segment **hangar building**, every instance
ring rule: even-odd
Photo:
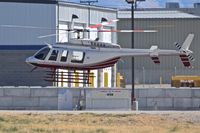
[[[80,18],[75,21],[75,28],[81,28],[86,27],[90,24],[96,24],[101,22],[102,16],[108,20],[116,19],[117,15],[117,11],[114,9],[76,4],[74,3],[60,2],[48,0],[0,0],[0,19],[1,17],[0,25],[6,25],[29,26],[49,28],[55,29],[56,28],[68,28],[71,21],[72,14],[76,15]],[[63,34],[47,38],[39,39],[38,36],[51,34],[60,33],[60,31],[52,30],[46,30],[34,28],[30,29],[26,28],[6,27],[0,26],[0,61],[1,59],[0,68],[0,86],[47,86],[53,84],[43,81],[45,74],[44,70],[38,68],[35,72],[30,72],[32,68],[25,63],[25,59],[30,56],[31,56],[38,50],[45,45],[45,42],[52,44],[54,44],[57,42],[68,42],[68,34]],[[103,35],[103,40],[109,42],[116,42],[116,33],[106,33]],[[89,37],[93,39],[97,38],[97,33],[92,33],[89,35],[85,33],[81,37]],[[116,24],[113,24],[106,27],[104,27],[109,29],[116,28]]]
[[[159,31],[156,33],[135,33],[134,43],[136,48],[142,48],[149,49],[153,45],[157,45],[161,49],[176,49],[174,42],[179,42],[180,46],[181,45],[189,33],[194,33],[195,37],[190,48],[194,52],[194,56],[195,60],[192,64],[194,68],[185,68],[182,63],[179,57],[160,57],[161,63],[158,65],[153,63],[150,57],[135,57],[135,83],[143,84],[143,83],[147,84],[154,83],[160,83],[160,78],[164,84],[171,82],[171,76],[176,75],[200,75],[200,55],[199,51],[200,47],[199,45],[200,39],[199,37],[200,33],[200,9],[197,3],[195,7],[196,8],[181,9],[183,8],[170,8],[170,5],[168,8],[156,9],[137,9],[134,14],[135,18],[134,20],[135,24],[135,29],[154,29]],[[117,25],[119,29],[131,29],[131,10],[119,10],[118,13],[118,17],[120,20]],[[118,70],[125,75],[126,83],[129,84],[131,83],[131,58],[122,58],[124,60],[118,63]],[[118,43],[123,47],[131,47],[131,34],[125,33],[118,33]]]

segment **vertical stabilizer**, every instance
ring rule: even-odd
[[[194,38],[194,34],[189,34],[183,44],[181,48],[183,50],[189,50],[189,48]]]

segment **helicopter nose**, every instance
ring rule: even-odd
[[[25,62],[28,64],[31,64],[33,61],[33,57],[28,57]]]

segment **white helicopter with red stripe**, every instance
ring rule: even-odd
[[[182,46],[181,46],[177,44],[175,45],[180,49],[178,50],[170,50],[158,49],[158,46],[153,46],[152,45],[150,49],[134,49],[122,48],[117,44],[107,43],[99,41],[93,40],[95,41],[81,39],[77,40],[72,40],[67,43],[67,45],[59,44],[52,46],[50,45],[45,47],[40,50],[34,55],[26,59],[27,63],[37,67],[46,67],[58,69],[61,68],[61,69],[84,70],[88,70],[99,69],[109,67],[114,65],[121,57],[132,56],[149,56],[154,62],[154,63],[158,64],[160,63],[159,56],[171,56],[176,55],[180,56],[184,66],[189,67],[191,66],[190,61],[195,59],[192,56],[192,51],[189,50],[190,45],[194,37],[194,34],[189,34],[186,39]]]
[[[76,70],[88,70],[99,69],[109,67],[114,65],[121,57],[130,56],[150,56],[153,61],[157,64],[160,63],[159,56],[168,56],[179,55],[185,67],[191,67],[189,60],[194,60],[191,54],[192,53],[189,49],[191,43],[195,35],[190,33],[181,47],[177,42],[175,46],[180,49],[176,50],[166,50],[158,49],[158,46],[153,46],[149,49],[135,49],[121,48],[119,44],[109,43],[103,42],[98,40],[98,37],[96,40],[82,39],[79,38],[79,32],[90,32],[94,31],[101,32],[157,32],[154,30],[96,30],[96,28],[113,23],[119,20],[104,21],[106,20],[103,18],[101,19],[105,22],[91,26],[90,26],[85,29],[74,29],[73,26],[74,25],[73,18],[79,18],[75,15],[72,15],[72,23],[71,28],[66,31],[73,32],[78,32],[78,39],[71,39],[66,43],[58,43],[54,46],[50,45],[41,49],[34,55],[26,59],[26,62],[33,65],[37,67],[45,67],[56,68],[54,69],[60,68]],[[52,35],[42,36],[39,38],[52,36],[57,34],[50,34]]]
[[[185,67],[191,67],[190,61],[194,60],[191,54],[194,53],[188,49],[193,41],[194,35],[192,33],[188,35],[182,46],[177,43],[175,45],[179,50],[171,50],[159,49],[158,46],[153,46],[149,49],[137,49],[121,48],[120,45],[112,43],[108,43],[101,41],[97,38],[96,40],[82,39],[79,38],[80,32],[94,32],[92,31],[99,32],[157,32],[154,30],[97,30],[95,29],[119,20],[110,20],[112,21],[105,22],[92,26],[90,26],[84,29],[74,29],[73,27],[74,23],[72,22],[71,29],[58,29],[61,30],[68,31],[69,33],[74,32],[78,33],[78,39],[71,39],[66,43],[58,43],[54,45],[47,44],[47,46],[41,49],[32,56],[26,59],[26,63],[33,65],[35,70],[37,67],[50,68],[54,70],[59,69],[66,69],[75,71],[78,70],[87,70],[86,78],[90,77],[90,70],[99,69],[113,66],[114,64],[118,62],[120,58],[129,56],[133,57],[140,56],[147,56],[152,59],[154,63],[158,64],[160,63],[159,56],[172,56],[176,55],[180,57]],[[52,34],[50,35],[40,36],[39,38],[54,36],[57,34]],[[72,16],[72,18],[79,18],[76,16]],[[51,79],[51,81],[55,81],[55,79]],[[36,27],[28,27],[31,28],[38,28]],[[7,25],[7,27],[13,27],[8,25]]]
[[[160,63],[159,56],[173,56],[175,55],[180,56],[182,62],[185,67],[191,67],[190,60],[193,61],[194,59],[191,54],[193,53],[189,48],[194,38],[194,34],[189,34],[181,47],[177,42],[175,45],[179,50],[171,50],[159,49],[158,46],[153,46],[149,49],[137,49],[121,48],[120,45],[112,43],[106,43],[98,40],[98,37],[96,40],[82,39],[71,39],[68,43],[64,43],[65,45],[62,43],[59,43],[53,46],[49,45],[45,47],[40,50],[34,55],[26,59],[26,62],[36,67],[53,68],[54,70],[58,69],[79,70],[87,70],[86,77],[90,77],[90,70],[99,69],[113,66],[114,64],[118,62],[120,58],[130,56],[134,57],[139,56],[148,56],[152,59],[154,63],[158,64]],[[90,28],[96,28],[117,21],[115,20],[96,25],[90,27],[86,29],[77,30],[73,29],[78,33],[83,32],[97,31]],[[155,32],[157,31],[151,30],[100,30],[97,32]],[[54,82],[55,80],[49,80]],[[41,37],[46,37],[45,35]],[[88,82],[89,84],[89,79]]]

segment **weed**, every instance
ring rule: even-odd
[[[96,133],[107,133],[107,131],[105,129],[99,128],[97,130],[96,128]]]
[[[2,117],[0,117],[0,122],[4,122],[6,120]]]
[[[170,132],[175,132],[179,130],[179,127],[177,125],[173,127],[170,129]]]
[[[17,129],[19,128],[15,127],[11,126],[13,127],[3,128],[2,131],[10,133],[17,132],[19,130]]]
[[[45,130],[41,128],[34,128],[36,129],[32,129],[32,131],[40,133],[45,132]]]
[[[28,119],[19,119],[14,122],[17,124],[28,124],[32,122]]]

